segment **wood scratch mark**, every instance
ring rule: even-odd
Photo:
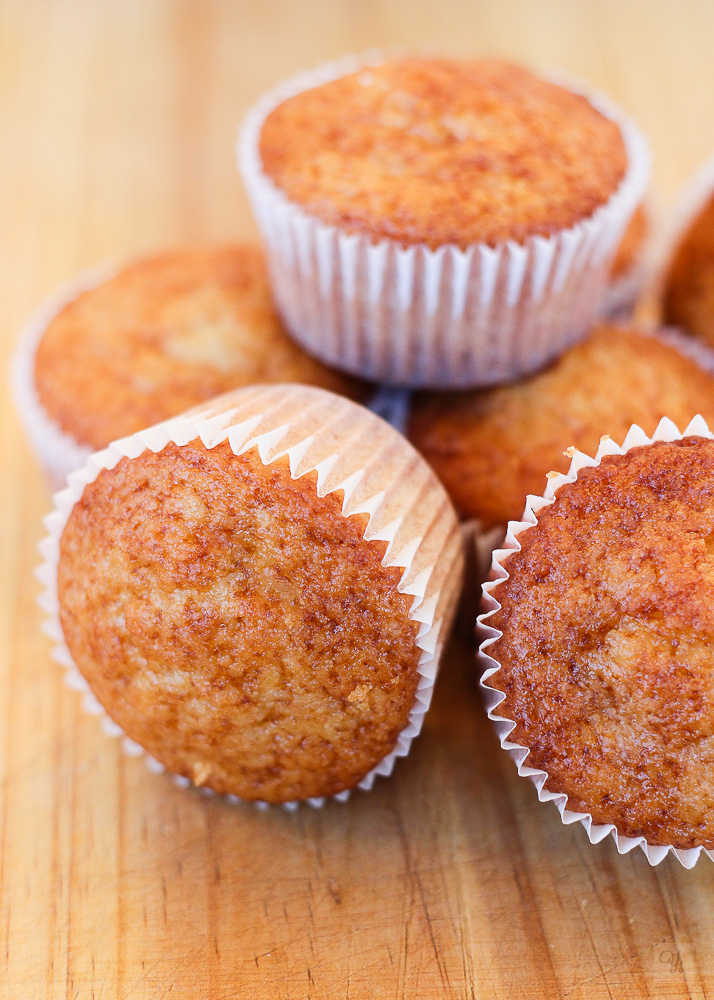
[[[692,987],[689,981],[688,969],[680,945],[680,941],[679,926],[676,917],[676,909],[672,900],[663,883],[664,874],[659,872],[655,876],[655,881],[662,901],[676,951],[679,960],[679,964],[689,995],[692,996]]]
[[[414,886],[418,889],[421,905],[426,921],[434,955],[442,984],[446,988],[451,989],[447,971],[440,957],[434,933],[430,914],[422,882],[412,863],[410,848],[399,810],[395,808],[394,812],[396,825],[400,840],[406,868],[412,888],[412,901]],[[405,968],[407,955],[405,938]]]
[[[333,876],[330,876],[327,883],[328,889],[334,901],[337,905],[341,904],[342,900],[340,888],[336,880]]]
[[[450,984],[447,970],[441,959],[434,934],[432,922],[421,879],[416,873],[416,880],[420,895],[423,910],[426,920],[433,949],[435,958],[439,969],[442,985],[447,986],[451,992]]]

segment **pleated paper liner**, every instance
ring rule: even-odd
[[[409,617],[420,625],[416,643],[420,650],[416,698],[405,727],[392,750],[356,786],[370,790],[377,775],[390,775],[398,757],[406,756],[429,707],[440,657],[456,610],[463,566],[462,542],[456,515],[443,487],[415,450],[388,424],[355,403],[327,391],[300,385],[258,385],[238,390],[163,423],[123,439],[92,455],[82,469],[71,474],[67,488],[55,495],[55,510],[45,519],[48,535],[39,546],[44,561],[37,573],[45,589],[39,602],[48,616],[46,630],[54,642],[54,657],[67,672],[68,685],[85,692],[84,707],[103,716],[107,733],[124,736],[92,694],[70,655],[60,624],[57,585],[60,539],[73,507],[102,470],[112,468],[124,457],[134,459],[146,451],[159,452],[171,441],[180,447],[198,438],[209,449],[227,440],[236,456],[255,448],[265,466],[287,456],[293,480],[315,472],[319,497],[338,491],[344,493],[342,515],[367,514],[364,537],[389,543],[381,564],[403,568],[398,590],[414,597]],[[145,753],[134,741],[123,738],[124,749],[131,754]],[[163,770],[161,763],[146,755],[151,770]],[[322,806],[324,798],[307,799],[311,806]],[[349,798],[349,790],[333,796],[339,800]],[[296,808],[297,802],[285,803],[285,808]]]
[[[289,200],[263,171],[258,145],[264,120],[277,105],[296,94],[383,61],[375,54],[368,57],[350,57],[298,75],[261,98],[246,118],[238,145],[239,164],[267,250],[274,296],[289,330],[303,347],[325,363],[378,382],[414,387],[467,388],[511,380],[540,367],[586,335],[600,308],[610,262],[632,212],[644,195],[650,170],[646,142],[633,124],[605,97],[585,93],[592,105],[620,126],[630,165],[616,193],[589,218],[549,237],[533,236],[522,245],[511,240],[495,248],[480,243],[464,249],[449,244],[432,251],[425,243],[404,248],[397,241],[346,232],[320,221]]]
[[[457,613],[457,622],[460,631],[472,639],[481,596],[481,585],[488,577],[493,551],[503,540],[507,528],[499,526],[484,531],[479,520],[475,518],[461,522],[465,561],[464,583]],[[367,407],[387,421],[401,433],[406,433],[412,402],[412,394],[409,390],[387,386],[378,388]]]
[[[506,696],[489,682],[500,671],[500,664],[488,651],[502,633],[491,625],[488,621],[501,606],[498,600],[498,587],[508,578],[507,561],[510,554],[520,550],[519,536],[537,523],[540,511],[551,504],[560,487],[575,482],[581,469],[598,465],[606,455],[621,455],[634,448],[660,441],[675,441],[687,436],[714,438],[703,418],[697,415],[682,433],[671,420],[663,417],[651,439],[636,425],[632,426],[621,447],[605,435],[594,458],[573,449],[569,474],[551,474],[544,496],[528,496],[522,521],[510,521],[503,548],[494,551],[490,581],[483,585],[483,606],[486,610],[477,618],[481,637],[479,656],[483,671],[481,683],[488,715],[494,724],[502,747],[515,760],[519,776],[531,778],[536,787],[540,802],[554,802],[564,824],[581,823],[591,843],[596,844],[611,834],[620,855],[640,847],[651,865],[658,865],[671,852],[685,868],[692,868],[703,853],[714,861],[714,853],[701,847],[681,849],[671,845],[650,845],[644,837],[630,837],[620,834],[613,824],[595,824],[591,813],[569,810],[567,794],[549,791],[547,772],[528,765],[529,747],[508,740],[516,722],[500,714],[498,709]]]
[[[638,304],[651,284],[654,265],[653,258],[656,248],[654,213],[652,206],[648,201],[645,206],[648,220],[648,231],[630,266],[617,276],[608,278],[599,314],[604,320],[617,321],[625,321],[633,315]]]

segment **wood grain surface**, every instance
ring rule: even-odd
[[[122,752],[63,685],[39,626],[33,570],[49,493],[20,432],[4,379],[0,402],[0,997],[4,998],[331,998],[613,998],[714,996],[714,866],[705,860],[689,873],[671,859],[652,870],[639,850],[620,858],[611,840],[592,848],[580,827],[562,827],[554,807],[538,805],[532,785],[518,778],[483,717],[468,643],[457,640],[449,652],[423,736],[392,779],[342,805],[263,813],[179,789]],[[238,121],[259,92],[298,68],[371,45],[412,47],[451,54],[498,53],[587,77],[627,107],[649,134],[655,154],[655,199],[665,207],[688,174],[714,150],[714,7],[709,0],[661,0],[430,2],[266,0],[255,3],[200,0],[0,0],[0,349],[5,370],[19,325],[43,296],[84,266],[168,245],[252,235],[255,231],[234,165],[232,148]]]

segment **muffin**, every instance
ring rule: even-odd
[[[363,395],[362,385],[331,371],[304,353],[286,334],[272,304],[263,255],[258,247],[240,245],[203,249],[177,250],[141,259],[93,286],[76,293],[51,318],[43,314],[20,346],[24,388],[19,399],[31,439],[56,479],[64,479],[67,472],[83,463],[90,452],[230,389],[258,382],[304,382],[354,396]]]
[[[313,355],[344,370],[397,385],[461,388],[507,380],[537,367],[583,336],[599,307],[612,254],[647,182],[647,153],[639,133],[614,110],[505,62],[414,58],[366,65],[354,60],[302,75],[265,97],[247,118],[240,146],[241,168],[269,253],[275,298],[290,331]]]
[[[620,440],[634,422],[651,433],[664,413],[683,426],[698,412],[714,424],[714,359],[704,350],[691,357],[686,340],[671,334],[650,335],[634,328],[603,324],[595,328],[585,342],[572,348],[545,370],[512,385],[465,393],[420,394],[414,397],[407,435],[443,481],[462,519],[478,519],[484,531],[521,517],[527,493],[539,494],[547,471],[566,471],[569,463],[562,450],[569,445],[593,453],[603,431]]]
[[[166,769],[214,791],[264,803],[316,799],[371,785],[377,773],[390,773],[396,756],[405,755],[427,709],[439,658],[459,593],[462,556],[457,520],[445,492],[421,458],[395,430],[359,405],[314,387],[275,385],[241,389],[190,413],[113,444],[72,477],[48,523],[51,534],[44,547],[45,606],[57,611],[53,633],[60,639],[60,660],[76,666],[113,722]]]
[[[614,831],[621,852],[639,844],[655,864],[672,848],[689,868],[703,849],[714,849],[714,576],[710,544],[714,533],[714,440],[702,418],[695,419],[682,437],[670,420],[663,420],[653,443],[635,427],[621,450],[606,437],[595,461],[576,452],[570,476],[554,476],[544,499],[532,498],[521,523],[512,527],[506,550],[495,555],[495,581],[485,585],[487,613],[481,619],[489,638],[482,646],[487,668],[483,679],[492,718],[497,721],[503,744],[538,785],[541,799],[556,799],[566,821],[583,820],[594,842]]]
[[[665,322],[676,325],[709,344],[714,344],[714,193],[712,191],[681,234],[666,270],[663,287],[662,311]]]
[[[610,267],[602,312],[602,316],[614,318],[627,316],[633,311],[645,279],[644,251],[649,236],[650,226],[649,215],[644,203],[641,203],[634,212],[621,239]]]

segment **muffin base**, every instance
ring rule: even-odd
[[[236,455],[255,448],[265,465],[287,456],[293,480],[315,471],[318,496],[343,491],[343,515],[367,514],[364,538],[388,542],[382,565],[403,568],[399,590],[414,598],[409,617],[420,624],[416,645],[422,650],[417,667],[419,678],[414,705],[394,748],[355,787],[370,790],[377,775],[390,775],[398,756],[406,756],[429,707],[441,652],[455,614],[460,587],[463,557],[460,533],[455,513],[440,483],[415,451],[381,420],[365,414],[359,406],[326,391],[298,385],[258,386],[236,391],[177,417],[114,443],[91,456],[84,468],[71,474],[67,488],[55,496],[55,510],[44,520],[49,533],[39,547],[45,561],[37,573],[45,588],[39,603],[48,616],[44,631],[55,641],[53,657],[65,668],[68,686],[85,692],[84,709],[102,716],[106,733],[123,737],[123,731],[105,712],[74,664],[60,625],[57,580],[60,538],[72,509],[102,469],[112,468],[124,457],[134,458],[148,450],[159,452],[171,441],[180,446],[199,438],[208,449],[227,440]],[[131,755],[146,754],[139,745],[124,737],[123,748]],[[157,772],[165,768],[147,754],[148,767]],[[324,796],[305,800],[314,807],[323,805]],[[342,802],[349,797],[349,789],[332,796]],[[284,808],[295,808],[298,802],[287,802]],[[187,778],[177,778],[179,784],[190,784]]]
[[[530,750],[527,746],[509,741],[509,737],[516,725],[515,721],[500,714],[498,709],[507,696],[488,682],[502,669],[500,664],[488,651],[502,633],[488,622],[501,606],[498,600],[498,586],[510,577],[504,564],[511,553],[520,550],[519,536],[537,523],[539,512],[553,502],[560,487],[575,481],[581,468],[597,466],[606,455],[621,455],[633,448],[651,444],[656,441],[674,441],[692,435],[714,439],[713,435],[702,416],[696,416],[682,433],[669,418],[663,418],[650,439],[637,424],[631,427],[621,447],[605,434],[594,458],[574,449],[570,452],[571,464],[568,474],[549,473],[547,488],[543,496],[528,496],[522,521],[510,521],[503,547],[493,552],[490,580],[483,585],[483,606],[486,610],[477,619],[481,642],[479,648],[479,663],[483,671],[480,682],[489,719],[493,722],[501,745],[516,763],[519,776],[530,778],[537,788],[539,802],[554,802],[565,825],[581,822],[591,843],[596,844],[612,834],[618,853],[625,854],[639,846],[652,866],[660,864],[670,852],[687,869],[693,868],[703,853],[714,861],[714,851],[700,847],[684,849],[669,845],[651,845],[642,837],[631,837],[621,834],[613,824],[595,824],[591,813],[567,809],[568,795],[547,789],[548,774],[543,770],[529,766],[527,760]]]

